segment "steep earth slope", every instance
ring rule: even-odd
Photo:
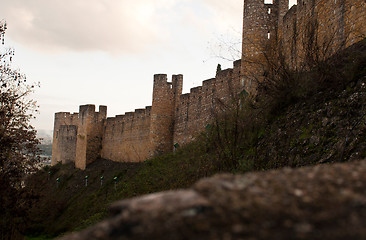
[[[110,209],[112,217],[82,232],[63,237],[62,240],[85,239],[234,239],[366,239],[366,160],[347,163],[292,169],[288,168],[266,172],[251,173],[244,175],[220,175],[200,181],[190,189],[186,190],[164,192],[118,202],[112,205]]]

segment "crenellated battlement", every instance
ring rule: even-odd
[[[346,47],[358,41],[366,36],[366,2],[362,0],[298,0],[298,5],[288,9],[289,0],[273,0],[271,4],[260,0],[244,0],[242,51],[242,59],[233,62],[233,68],[218,71],[215,77],[202,82],[202,86],[198,86],[190,89],[189,93],[182,94],[183,84],[183,74],[173,75],[169,83],[167,74],[157,74],[153,76],[153,82],[152,105],[144,108],[113,117],[107,117],[107,106],[99,106],[99,113],[95,109],[95,105],[81,105],[78,113],[60,112],[55,114],[54,128],[52,164],[74,162],[76,167],[83,169],[90,163],[100,157],[120,162],[140,162],[158,154],[172,151],[177,147],[188,143],[212,121],[213,114],[219,112],[221,106],[238,95],[245,90],[250,93],[256,94],[256,83],[262,79],[264,75],[263,63],[265,63],[265,47],[270,43],[283,48],[285,60],[291,68],[296,68],[303,61],[304,53],[300,43],[306,30],[306,23],[310,21],[319,22],[317,32],[318,41],[325,41],[330,33],[335,39],[330,52],[335,51],[341,43]]]
[[[151,107],[147,107],[143,109],[137,109],[133,112],[128,112],[123,115],[118,115],[112,118],[107,118],[104,128],[103,142],[102,144],[101,157],[115,161],[122,162],[135,162],[142,161],[148,157],[149,149],[149,133],[150,125]]]
[[[176,107],[173,142],[174,144],[183,145],[193,140],[198,132],[202,131],[212,119],[214,111],[217,111],[216,106],[216,102],[218,99],[222,100],[229,99],[233,94],[237,94],[241,91],[240,84],[240,75],[241,63],[240,60],[233,63],[233,68],[223,70],[217,73],[216,78],[209,79],[202,82],[202,86],[191,88],[189,93],[180,95],[180,101]]]
[[[198,94],[201,92],[202,88],[202,86],[197,86],[199,87],[195,87],[190,89],[190,93],[191,95]]]
[[[55,113],[54,130],[52,153],[52,159],[51,164],[54,165],[61,161],[62,163],[69,162],[75,162],[75,164],[78,168],[85,169],[86,165],[101,156],[98,152],[100,148],[104,121],[106,119],[107,111],[107,106],[99,106],[99,112],[95,112],[95,105],[88,104],[90,105],[83,105],[79,107],[79,113],[70,114],[69,112],[61,112]]]
[[[64,112],[55,114],[55,134],[53,147],[54,151],[52,162],[53,166],[58,162],[75,162],[75,166],[82,169],[99,157],[121,162],[137,162],[142,161],[157,154],[172,151],[175,143],[184,144],[192,140],[196,132],[203,128],[210,120],[216,94],[228,90],[229,83],[233,82],[233,69],[226,69],[218,73],[216,77],[203,81],[202,86],[191,88],[189,93],[182,94],[183,84],[183,74],[173,75],[170,83],[166,74],[154,74],[153,87],[152,106],[147,107],[113,117],[107,117],[107,106],[99,106],[99,112],[96,112],[96,106],[90,104],[80,106],[79,113],[72,114]],[[237,61],[234,65],[234,69],[240,68]],[[67,150],[68,155],[61,155]]]

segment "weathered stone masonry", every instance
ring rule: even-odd
[[[55,113],[52,155],[52,164],[74,162],[77,168],[85,169],[87,165],[100,157],[119,162],[139,162],[160,153],[173,151],[174,146],[185,144],[193,140],[197,133],[203,130],[212,119],[212,115],[217,109],[218,100],[225,102],[244,89],[251,94],[256,92],[256,81],[260,80],[264,73],[263,67],[265,47],[269,43],[280,46],[286,57],[286,61],[291,67],[296,68],[301,65],[304,57],[304,52],[300,43],[305,40],[306,27],[309,22],[318,22],[317,35],[319,44],[326,42],[331,37],[335,38],[330,47],[333,51],[338,50],[340,45],[348,46],[366,37],[366,0],[298,0],[298,4],[289,9],[289,0],[274,0],[269,5],[262,0],[244,0],[242,59],[235,62],[233,69],[227,69],[219,72],[215,78],[204,81],[202,85],[191,89],[190,93],[182,94],[183,75],[173,75],[171,83],[167,81],[167,75],[159,74],[154,76],[154,81],[152,106],[141,109],[111,118],[107,118],[107,107],[101,105],[96,113],[94,105],[80,106],[80,113]]]
[[[167,79],[167,75],[163,74],[154,75],[152,106],[130,112],[107,119],[107,109],[104,105],[99,107],[99,112],[95,111],[95,105],[81,105],[79,113],[56,113],[55,116],[52,164],[75,162],[76,168],[85,169],[87,165],[100,157],[119,162],[139,162],[158,154],[173,151],[175,144],[183,145],[191,141],[197,133],[207,125],[215,108],[215,102],[218,98],[224,101],[229,99],[233,92],[239,90],[240,68],[240,60],[234,63],[234,69],[227,69],[219,72],[215,78],[203,82],[203,86],[192,88],[190,93],[182,94],[183,80],[183,75],[173,75],[170,83]]]
[[[244,0],[244,15],[241,71],[244,88],[249,92],[255,92],[256,85],[256,81],[260,81],[264,73],[263,63],[266,50],[265,47],[268,43],[281,45],[280,49],[286,58],[286,62],[291,68],[299,68],[305,59],[303,45],[309,40],[307,34],[310,24],[316,24],[315,32],[317,44],[324,52],[325,58],[330,56],[343,47],[347,47],[366,37],[366,0],[298,0],[296,4],[288,11],[289,0],[273,0],[272,4],[267,4],[259,0]]]

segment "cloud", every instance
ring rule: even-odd
[[[152,43],[161,40],[159,25],[156,16],[164,8],[173,4],[177,0],[141,0],[137,1],[129,0],[37,0],[6,0],[1,3],[0,14],[1,18],[6,19],[9,25],[8,36],[14,40],[29,47],[46,51],[87,51],[94,50],[98,51],[134,53],[147,47]]]
[[[241,39],[242,19],[242,3],[237,0],[215,1],[217,0],[181,0],[177,7],[173,11],[179,13],[179,17],[173,16],[169,16],[169,20],[177,26],[178,26],[178,30],[173,30],[185,33],[186,38],[194,38],[206,42],[214,36],[221,34],[227,35],[230,32],[236,31],[235,35],[238,35]]]
[[[164,44],[171,39],[171,35],[176,33],[181,28],[192,28],[192,32],[201,36],[189,36],[205,38],[211,32],[224,32],[231,29],[241,35],[242,23],[242,14],[243,0],[116,0],[2,0],[0,11],[0,17],[7,20],[9,27],[7,35],[13,40],[29,48],[46,52],[85,51],[101,51],[116,54],[124,53],[135,54],[154,47],[156,43]],[[295,0],[290,0],[291,4]]]
[[[218,27],[226,29],[228,28],[228,26],[235,28],[242,25],[243,4],[243,0],[224,0],[226,1],[218,0],[200,0],[203,4],[210,8],[218,25]]]
[[[205,4],[212,9],[213,13],[214,11],[218,20],[219,19],[223,20],[225,24],[229,24],[234,26],[238,24],[238,19],[242,19],[244,1],[242,0],[228,0],[224,1],[220,0],[199,0],[201,1]],[[289,0],[289,7],[290,7],[295,4],[296,4],[297,0]]]
[[[162,43],[169,40],[170,34],[179,28],[178,24],[192,25],[202,29],[209,24],[217,29],[227,28],[231,25],[241,25],[241,3],[236,0],[142,0],[33,0],[3,0],[0,9],[0,17],[6,19],[9,27],[7,35],[13,40],[37,51],[52,52],[79,51],[101,51],[115,54],[126,53],[135,54],[150,48],[156,43]],[[182,18],[190,21],[166,23],[180,14],[185,14]],[[187,8],[194,8],[198,5],[201,11],[187,10]],[[183,6],[187,11],[180,12]],[[209,18],[205,15],[208,11],[210,14]],[[197,16],[193,16],[186,13],[193,13]]]

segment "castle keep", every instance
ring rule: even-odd
[[[287,64],[294,69],[299,68],[304,60],[305,56],[302,43],[308,39],[309,26],[317,26],[313,31],[317,37],[317,43],[321,46],[327,45],[330,50],[325,54],[331,54],[338,49],[349,46],[365,37],[366,29],[366,0],[301,0],[289,10],[289,0],[274,0],[270,3],[259,0],[244,0],[244,6],[242,56],[241,60],[235,61],[232,69],[228,69],[218,72],[215,78],[203,81],[202,86],[192,88],[188,94],[182,94],[183,75],[173,75],[170,83],[167,79],[167,75],[159,74],[154,76],[152,106],[130,112],[107,119],[107,106],[100,106],[97,113],[94,105],[88,105],[80,106],[79,113],[71,113],[61,112],[55,114],[52,154],[52,164],[74,162],[77,168],[85,169],[88,164],[99,158],[104,158],[119,162],[139,162],[160,153],[171,152],[176,146],[183,145],[191,141],[199,132],[203,130],[212,119],[212,114],[217,110],[216,101],[228,102],[232,96],[245,90],[250,93],[255,93],[256,82],[260,80],[264,73],[263,64],[265,60],[266,47],[270,43],[276,49],[282,51]]]

